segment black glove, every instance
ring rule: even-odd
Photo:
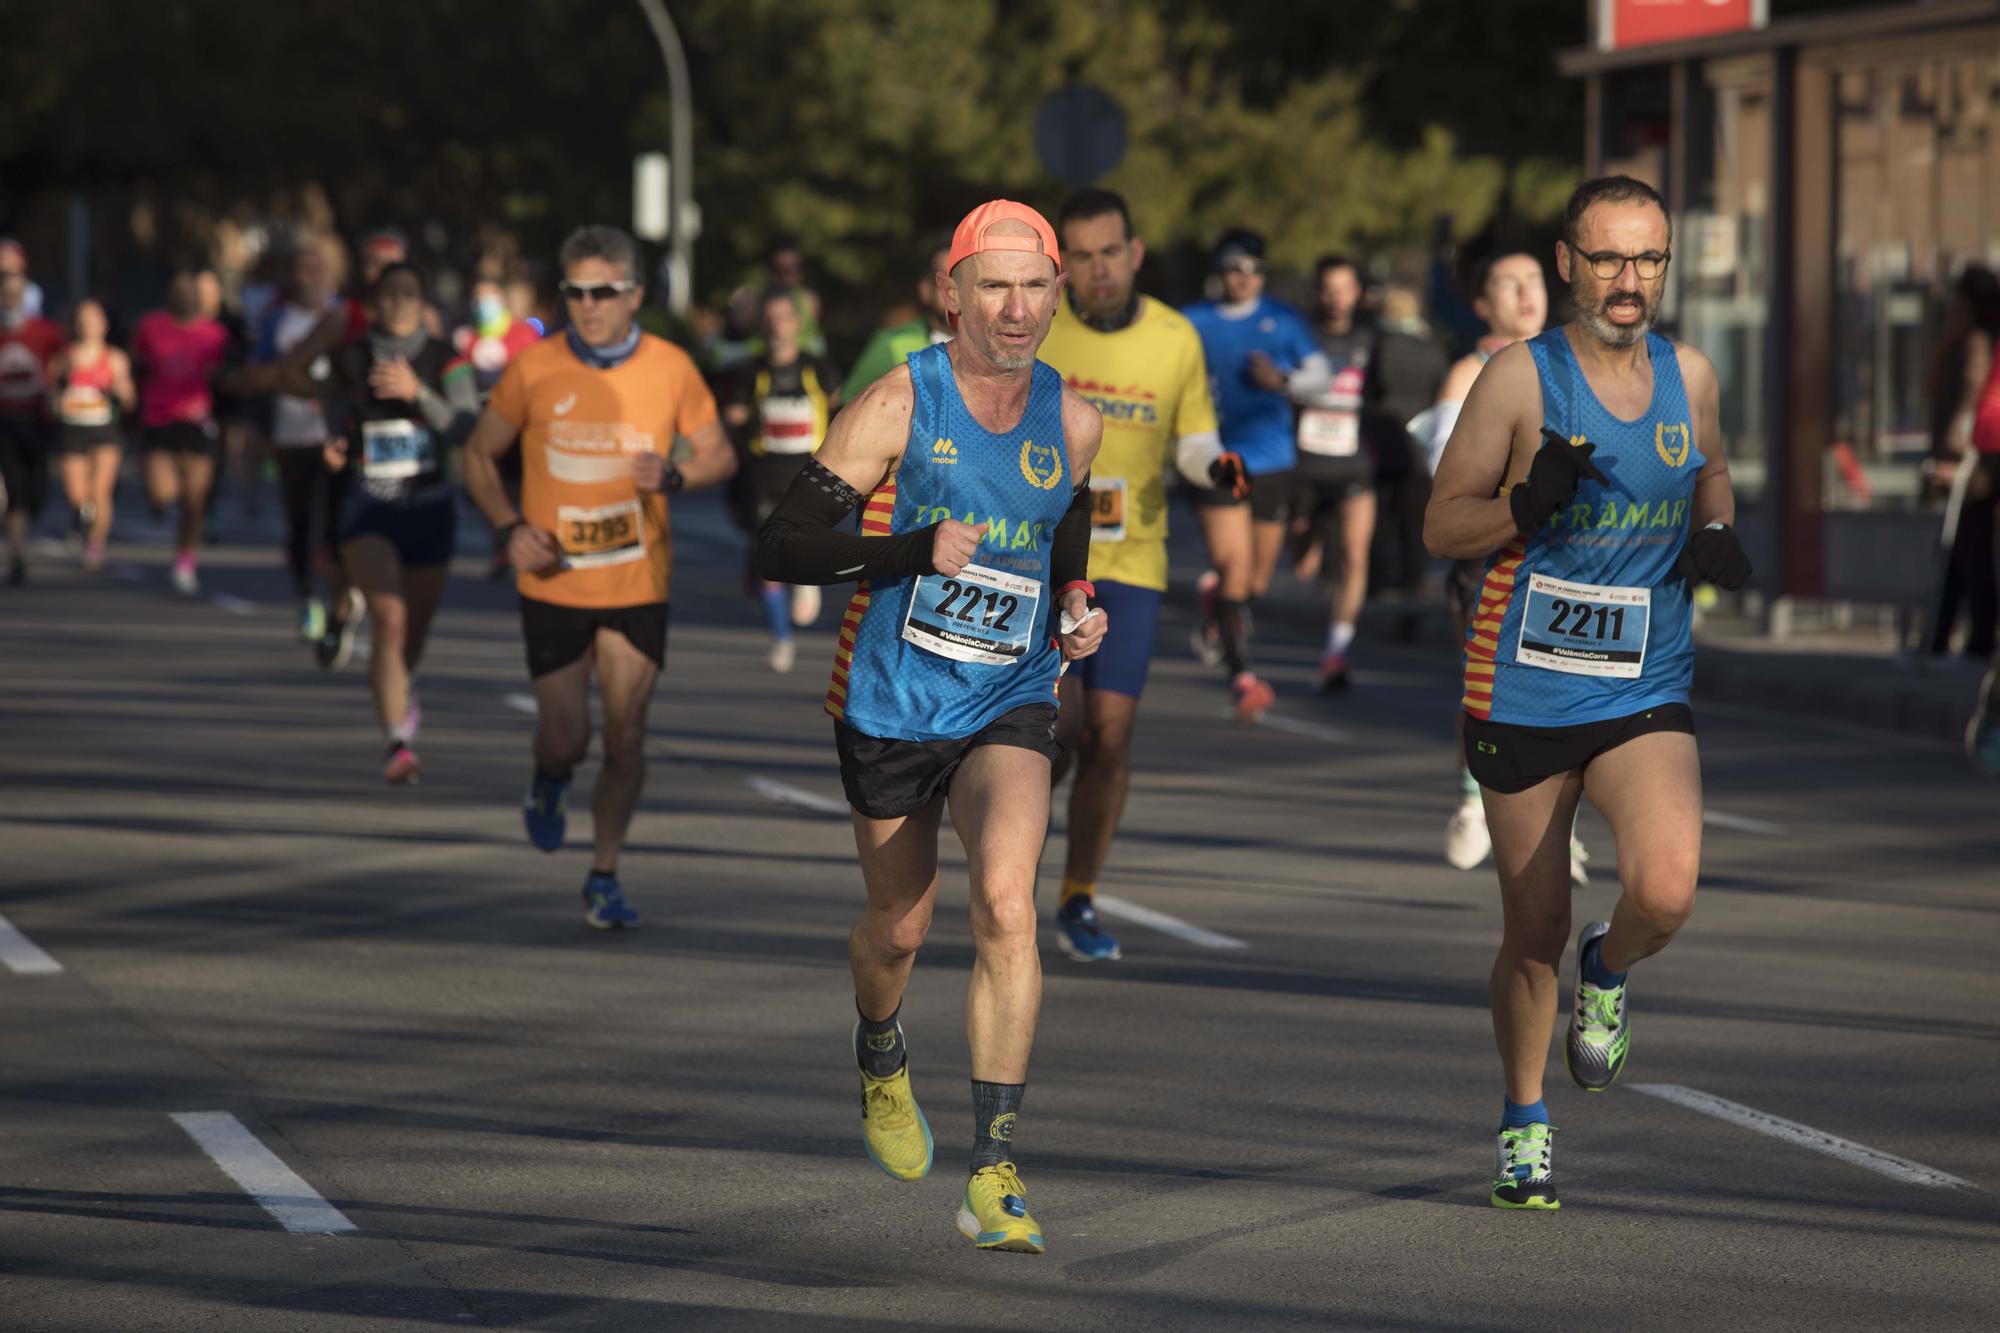
[[[1509,497],[1510,509],[1519,533],[1530,536],[1538,532],[1573,498],[1581,479],[1586,478],[1605,484],[1608,478],[1589,460],[1596,446],[1588,442],[1574,445],[1554,431],[1543,428],[1544,443],[1534,457],[1527,478],[1511,490]]]
[[[1676,560],[1675,570],[1691,584],[1709,583],[1729,591],[1739,590],[1747,584],[1752,572],[1752,564],[1732,527],[1722,524],[1714,524],[1693,532]]]
[[[1208,469],[1209,478],[1216,489],[1226,491],[1238,500],[1248,495],[1250,488],[1250,479],[1239,454],[1225,451],[1212,461]]]

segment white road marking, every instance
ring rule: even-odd
[[[4,918],[0,916],[0,962],[18,975],[47,975],[64,971],[60,963],[35,944]]]
[[[504,697],[504,704],[513,710],[530,715],[538,715],[538,703],[532,695],[520,693],[510,693]]]
[[[827,814],[848,815],[849,807],[845,801],[831,799],[789,784],[760,776],[750,776],[745,781],[752,790],[770,799]]]
[[[206,1154],[289,1233],[326,1235],[358,1230],[357,1226],[273,1154],[233,1115],[223,1111],[171,1113],[171,1117]]]
[[[1979,1188],[1965,1180],[1902,1158],[1688,1087],[1669,1084],[1633,1084],[1634,1090],[1845,1161],[1909,1183],[1929,1187],[1973,1190]]]
[[[1205,929],[1171,916],[1114,896],[1098,894],[1093,901],[1102,914],[1124,919],[1204,947],[1219,949],[1248,949],[1248,944],[1242,940]]]
[[[1703,823],[1737,831],[1770,836],[1780,835],[1786,832],[1782,826],[1753,818],[1726,814],[1711,809],[1703,812]]]
[[[229,594],[217,592],[208,595],[208,599],[211,603],[230,614],[242,617],[252,617],[258,613],[255,603]]]
[[[1351,734],[1343,730],[1274,713],[1267,712],[1258,719],[1260,725],[1291,734],[1319,740],[1343,743],[1353,740]]]

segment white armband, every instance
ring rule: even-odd
[[[1175,466],[1189,483],[1199,488],[1208,489],[1214,484],[1209,474],[1210,467],[1223,451],[1217,434],[1212,431],[1179,437],[1176,446]]]

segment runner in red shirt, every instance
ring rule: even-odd
[[[74,339],[48,366],[49,395],[58,418],[62,478],[84,546],[84,568],[94,571],[101,568],[112,519],[113,495],[123,451],[121,419],[133,409],[136,398],[129,359],[124,351],[107,343],[108,319],[99,301],[87,299],[78,303],[71,323]]]
[[[170,282],[167,308],[142,317],[132,337],[132,355],[141,372],[139,418],[149,498],[157,509],[179,500],[178,540],[172,578],[175,589],[188,596],[197,593],[196,554],[220,448],[220,434],[214,418],[213,379],[224,365],[229,335],[220,323],[201,314],[197,274],[182,270]]]
[[[26,251],[15,241],[0,239],[0,490],[4,490],[5,528],[8,551],[7,583],[17,586],[26,579],[26,541],[30,522],[40,514],[46,483],[49,430],[46,393],[46,365],[67,342],[61,327],[30,312],[27,300],[28,276]]]

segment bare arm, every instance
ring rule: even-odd
[[[109,351],[113,374],[113,395],[123,411],[129,412],[135,407],[137,397],[131,361],[123,351],[114,348]]]
[[[679,469],[682,475],[684,489],[692,490],[721,483],[734,475],[739,464],[720,421],[715,421],[701,428],[689,437],[692,455]]]
[[[462,462],[466,487],[471,498],[492,525],[498,529],[520,520],[520,514],[509,501],[497,465],[497,459],[515,446],[519,433],[512,423],[488,405],[477,420],[462,449]]]
[[[1702,352],[1682,344],[1675,348],[1694,421],[1695,436],[1707,458],[1696,480],[1691,521],[1696,530],[1718,522],[1734,526],[1735,507],[1719,419],[1719,383],[1712,364]]]
[[[914,409],[914,386],[906,363],[879,377],[831,422],[825,442],[813,456],[822,466],[865,496],[875,490],[886,478],[903,453]]]
[[[1494,552],[1517,535],[1516,525],[1502,485],[1525,477],[1526,468],[1514,461],[1524,442],[1530,451],[1540,428],[1540,384],[1526,344],[1514,344],[1490,360],[1473,383],[1439,463],[1425,517],[1424,540],[1433,555],[1454,558],[1479,558]]]
[[[1072,477],[1080,484],[1089,474],[1102,443],[1103,419],[1098,409],[1079,394],[1065,386],[1063,390],[1063,420]]]
[[[1971,451],[1972,435],[1978,400],[1992,365],[1993,345],[1990,336],[1981,330],[1975,329],[1967,336],[1964,347],[1963,388],[1946,435],[1947,448],[1955,456],[1962,456]]]

